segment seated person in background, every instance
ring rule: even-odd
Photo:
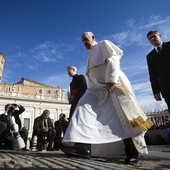
[[[37,117],[34,121],[33,132],[33,138],[36,135],[38,139],[37,143],[37,147],[38,151],[43,151],[41,150],[46,149],[44,146],[47,144],[47,146],[48,144],[47,149],[48,151],[52,151],[54,150],[53,148],[53,144],[56,132],[55,131],[53,127],[53,124],[51,118],[49,117],[50,113],[50,111],[48,110],[44,110],[41,116]]]
[[[68,119],[67,119],[65,114],[61,113],[59,116],[59,120],[58,120],[54,122],[56,134],[55,138],[54,145],[55,150],[57,150],[61,149],[62,143],[61,144],[62,138],[62,137],[64,134],[67,128],[68,124]]]
[[[6,123],[7,125],[7,127],[4,133],[3,134],[2,138],[0,140],[0,144],[3,149],[10,149],[12,150],[25,149],[25,147],[23,148],[20,147],[20,143],[18,143],[19,141],[17,140],[21,138],[18,138],[18,135],[21,136],[24,141],[25,144],[23,145],[26,145],[27,138],[28,134],[28,132],[26,128],[22,128],[21,120],[19,116],[21,114],[25,111],[25,109],[22,105],[16,104],[6,104],[4,110],[5,108],[5,113],[0,115],[0,121]],[[15,117],[14,118],[14,122],[11,122],[11,116]],[[16,134],[16,129],[14,128],[14,124],[16,124],[17,128],[17,132]],[[17,137],[15,136],[17,133]]]

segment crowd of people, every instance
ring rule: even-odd
[[[0,149],[19,150],[29,150],[26,148],[31,148],[32,143],[33,141],[31,140],[30,146],[27,146],[28,132],[28,130],[24,127],[22,127],[22,123],[20,118],[20,114],[22,114],[25,110],[25,109],[22,105],[16,104],[8,104],[6,105],[5,106],[5,113],[1,114],[0,117]],[[65,114],[61,113],[59,116],[59,120],[53,123],[51,118],[49,117],[50,113],[50,111],[48,110],[44,110],[42,114],[36,118],[35,117],[33,128],[32,139],[33,139],[35,135],[37,137],[36,146],[36,150],[41,151],[45,149],[45,150],[52,151],[61,149],[62,145],[61,140],[62,142],[62,134],[65,133],[67,127],[68,121]]]
[[[138,162],[139,154],[148,154],[147,147],[144,136],[147,131],[153,126],[153,122],[147,117],[140,107],[138,103],[130,82],[125,74],[121,69],[120,62],[123,55],[123,51],[109,40],[104,40],[97,43],[95,36],[92,32],[84,32],[81,38],[84,45],[89,51],[86,68],[86,76],[77,74],[77,68],[74,66],[68,66],[67,71],[68,75],[73,78],[70,84],[70,91],[68,95],[68,100],[71,105],[69,117],[67,120],[65,113],[60,114],[59,120],[53,123],[49,116],[51,111],[45,109],[42,114],[34,120],[33,135],[37,137],[37,148],[40,152],[44,148],[51,151],[60,149],[67,155],[74,157],[91,158],[92,154],[91,149],[93,145],[98,146],[98,151],[102,153],[100,146],[105,147],[106,150],[111,148],[106,147],[109,142],[114,144],[120,141],[124,142],[125,160],[125,164],[133,164]],[[151,85],[153,91],[154,97],[157,101],[162,100],[162,96],[170,109],[170,81],[166,81],[170,78],[170,42],[163,42],[161,39],[161,34],[157,31],[150,31],[147,35],[148,41],[155,47],[147,56],[147,61]],[[28,133],[25,129],[21,127],[21,122],[18,116],[25,111],[24,106],[13,104],[9,104],[5,106],[5,114],[1,115],[0,127],[1,143],[2,148],[17,149],[16,143],[21,137],[25,143],[26,141]],[[17,123],[18,128],[14,127]]]

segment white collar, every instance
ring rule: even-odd
[[[153,47],[156,49],[157,52],[158,50],[157,51],[158,48],[159,46],[161,50],[162,48],[162,46],[163,42],[160,42],[162,43],[158,46]]]

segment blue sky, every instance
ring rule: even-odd
[[[88,51],[86,50],[81,42],[81,36],[83,32],[90,31],[94,33],[97,41],[108,39],[120,47],[124,52],[121,63],[122,70],[126,73],[132,84],[139,103],[144,111],[162,110],[166,108],[165,102],[155,102],[152,93],[150,85],[146,60],[146,56],[153,47],[149,43],[146,37],[147,32],[153,29],[159,30],[164,41],[170,41],[170,14],[169,10],[170,0],[0,0],[0,50],[5,56],[6,60],[2,82],[5,83],[14,83],[18,81],[23,77],[55,87],[60,87],[67,91],[71,79],[67,74],[66,68],[69,64],[77,66],[79,74],[84,74],[86,59]]]

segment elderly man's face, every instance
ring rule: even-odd
[[[84,44],[87,49],[91,49],[93,45],[94,41],[94,36],[92,36],[88,34],[83,34],[82,39],[83,44]]]
[[[43,112],[43,119],[47,119],[49,117],[50,113],[49,112],[45,112],[44,114]]]
[[[74,69],[73,68],[69,68],[68,70],[67,68],[68,75],[71,77],[73,77],[76,73]]]

